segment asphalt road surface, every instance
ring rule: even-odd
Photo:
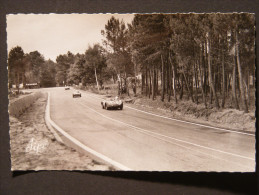
[[[172,120],[147,113],[139,111],[129,105],[125,105],[123,110],[104,110],[101,106],[101,96],[86,92],[82,92],[82,98],[72,98],[73,89],[69,90],[64,90],[64,88],[53,88],[49,89],[50,95],[50,116],[53,121],[67,133],[88,147],[105,156],[125,166],[132,170],[153,171],[204,171],[251,172],[255,171],[255,136],[249,134],[205,127]]]

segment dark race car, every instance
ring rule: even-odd
[[[123,104],[122,99],[121,101],[118,97],[114,97],[116,98],[113,98],[106,100],[101,101],[102,108],[107,110],[110,109],[121,109],[122,111],[123,107]]]
[[[79,91],[75,91],[75,93],[74,91],[72,95],[74,99],[76,97],[81,97],[81,93]]]

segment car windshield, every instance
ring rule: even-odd
[[[119,101],[119,98],[117,97],[108,99],[110,101]]]

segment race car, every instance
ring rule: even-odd
[[[81,93],[79,91],[75,91],[75,93],[74,91],[72,95],[74,99],[76,97],[81,97]]]
[[[66,90],[70,90],[70,87],[66,86],[65,89]]]
[[[113,98],[106,100],[101,101],[102,108],[107,110],[110,109],[121,109],[122,111],[123,107],[123,104],[122,99],[121,101],[118,97],[114,97],[116,98]]]

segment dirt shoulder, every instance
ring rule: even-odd
[[[82,154],[71,148],[57,141],[53,135],[46,126],[44,117],[47,99],[47,95],[45,93],[44,96],[39,98],[32,106],[28,108],[24,114],[17,118],[10,116],[10,136],[11,154],[12,170],[112,170],[112,168],[102,163],[98,162],[86,155]]]
[[[229,129],[233,130],[251,132],[255,132],[255,112],[252,111],[248,113],[234,109],[230,109],[216,110],[215,108],[207,109],[201,104],[196,104],[191,101],[181,101],[176,104],[173,101],[169,102],[165,101],[164,103],[159,100],[152,100],[143,96],[142,98],[133,98],[131,103],[128,103],[128,105],[146,111],[177,119],[211,126],[216,127]],[[125,98],[126,102],[129,98]]]

